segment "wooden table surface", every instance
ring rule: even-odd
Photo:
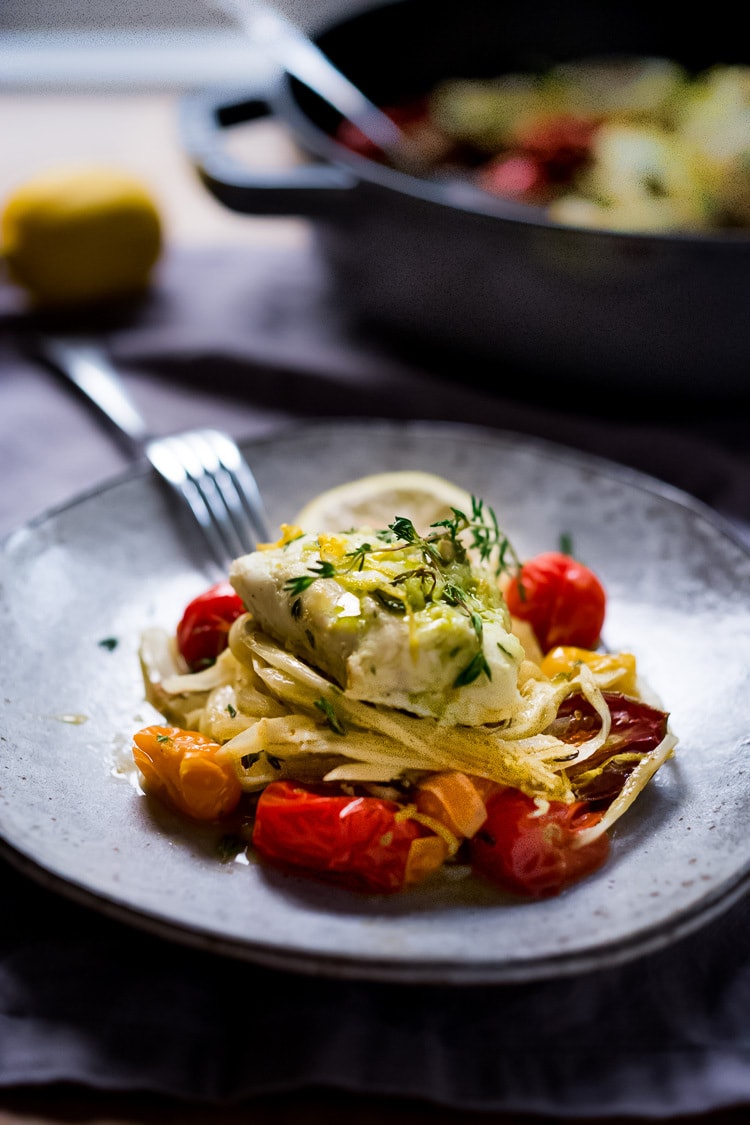
[[[304,220],[253,218],[231,214],[202,189],[181,151],[176,128],[176,95],[168,92],[131,94],[5,92],[0,95],[0,135],[3,139],[3,157],[0,161],[0,200],[31,175],[55,165],[90,161],[117,165],[140,175],[161,203],[167,237],[174,245],[260,244],[303,245],[310,232]],[[241,1108],[222,1109],[172,1102],[152,1096],[126,1096],[56,1087],[47,1089],[0,1091],[0,1125],[56,1125],[84,1121],[91,1125],[235,1125],[246,1122],[263,1125],[369,1125],[386,1120],[392,1125],[465,1125],[470,1121],[490,1125],[530,1125],[557,1120],[516,1114],[475,1113],[392,1099],[382,1100],[324,1091],[259,1098]],[[288,137],[271,121],[241,129],[231,143],[245,159],[267,166],[283,166],[302,158]],[[744,1125],[750,1118],[750,1107],[738,1107],[717,1113],[669,1119],[684,1125],[699,1121],[719,1125]],[[605,1120],[611,1125],[624,1125],[630,1118],[564,1118],[573,1125],[594,1125]]]

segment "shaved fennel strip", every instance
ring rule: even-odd
[[[301,755],[308,754],[324,754],[373,763],[383,763],[398,767],[399,771],[406,769],[424,770],[424,764],[420,759],[407,757],[396,743],[385,743],[381,737],[363,732],[353,732],[343,737],[318,724],[307,715],[291,715],[284,717],[260,720],[252,727],[242,732],[223,746],[232,756],[239,758],[249,753],[268,752],[281,755],[284,751]]]
[[[390,772],[388,766],[367,762],[351,761],[336,767],[324,775],[323,781],[330,782],[348,781],[355,782],[381,782],[386,783],[395,779],[399,776]]]
[[[350,700],[339,692],[333,703],[335,711],[341,719],[377,733],[379,742],[385,740],[404,747],[416,755],[420,769],[438,769],[459,768],[509,784],[519,784],[519,772],[524,775],[526,788],[532,773],[535,781],[546,789],[559,787],[559,778],[542,764],[519,754],[514,743],[505,743],[483,729],[481,733],[462,728],[446,728],[431,720],[407,716]],[[314,701],[295,680],[276,669],[264,669],[258,664],[257,670],[272,691],[300,706],[313,707]],[[354,743],[360,733],[350,728],[347,733],[347,739]]]
[[[604,744],[610,732],[611,720],[609,709],[590,670],[582,665],[579,677],[550,689],[549,682],[529,681],[533,692],[538,682],[545,690],[524,715],[517,732],[513,729],[516,718],[507,726],[495,728],[444,727],[439,721],[410,715],[355,700],[296,657],[282,649],[263,634],[256,633],[245,636],[246,647],[290,681],[286,684],[265,672],[257,663],[252,664],[256,672],[272,691],[276,688],[282,699],[293,698],[298,704],[305,705],[305,693],[294,694],[293,684],[302,684],[324,695],[328,692],[336,693],[335,703],[336,709],[366,729],[372,729],[407,745],[416,752],[431,757],[436,742],[447,733],[454,742],[464,745],[468,739],[484,739],[499,752],[521,764],[527,762],[523,754],[543,752],[548,747],[547,764],[557,757],[568,757],[572,747],[554,736],[546,736],[541,733],[556,716],[560,703],[578,687],[600,716],[602,723],[601,730],[577,748],[575,762],[586,760]]]
[[[643,757],[639,764],[628,777],[620,793],[611,804],[597,824],[578,833],[575,843],[576,847],[584,846],[596,839],[609,829],[629,807],[651,778],[671,754],[678,742],[676,737],[669,731],[660,744],[652,751]]]
[[[196,672],[178,673],[164,677],[161,682],[162,689],[169,694],[177,694],[209,691],[223,684],[231,683],[238,671],[239,663],[231,651],[227,649],[219,655],[214,664],[207,668]]]
[[[577,764],[587,760],[603,746],[609,736],[611,728],[611,713],[590,669],[583,664],[580,666],[578,679],[582,693],[601,718],[602,725],[598,734],[578,746],[576,758],[570,764]]]
[[[253,790],[279,777],[291,777],[302,781],[302,775],[316,780],[331,780],[331,772],[341,771],[341,779],[387,781],[397,779],[407,770],[424,771],[422,761],[407,759],[396,745],[394,755],[383,751],[383,738],[356,731],[353,737],[343,737],[317,724],[309,715],[290,715],[271,719],[262,719],[223,746],[238,764],[238,775],[243,788]],[[240,760],[247,755],[271,757],[281,763],[280,769],[269,768],[259,761],[247,770],[242,769]]]
[[[434,720],[412,716],[353,700],[302,662],[264,638],[246,641],[249,648],[270,665],[265,667],[257,659],[253,667],[271,691],[283,700],[310,709],[321,694],[330,700],[338,717],[345,721],[376,732],[406,747],[417,759],[422,770],[459,769],[528,791],[541,790],[559,799],[570,801],[574,798],[566,781],[544,763],[525,752],[526,748],[502,737],[490,728],[447,727]],[[354,740],[356,733],[350,730],[347,737]],[[555,749],[565,745],[555,740]]]
[[[570,761],[570,745],[542,732],[555,716],[562,700],[578,687],[603,720],[600,732],[577,748],[575,761],[585,761],[605,743],[611,724],[609,710],[590,670],[581,665],[577,679],[556,685],[530,676],[521,688],[524,705],[508,724],[492,728],[446,727],[436,721],[353,700],[335,684],[254,628],[249,617],[234,623],[230,634],[231,646],[210,669],[196,673],[170,675],[161,687],[178,693],[187,704],[188,692],[193,695],[191,713],[200,714],[200,706],[206,707],[206,694],[242,677],[249,688],[248,695],[257,705],[263,696],[281,701],[282,707],[299,707],[315,716],[316,700],[327,699],[349,726],[346,750],[342,744],[310,750],[306,753],[334,753],[351,761],[358,760],[393,768],[395,777],[405,770],[459,769],[531,792],[543,791],[547,796],[570,801],[574,796],[562,771]],[[281,746],[299,756],[305,753],[295,746],[294,738],[284,737],[273,752],[282,754]],[[373,732],[377,748],[365,748],[361,732]],[[272,746],[258,746],[257,734],[249,734],[253,754]],[[233,737],[226,745],[239,745]],[[261,714],[267,709],[258,705]],[[247,725],[251,732],[256,724]]]

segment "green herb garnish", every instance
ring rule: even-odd
[[[483,673],[491,680],[491,670],[486,660],[483,650],[479,650],[474,656],[467,666],[462,670],[456,678],[453,684],[454,688],[465,686],[473,682]]]
[[[316,707],[325,715],[327,723],[333,732],[339,735],[343,735],[347,732],[336,714],[332,705],[324,696],[314,701]]]
[[[346,569],[351,570],[362,571],[367,554],[371,553],[373,549],[369,543],[363,543],[352,551],[347,553],[344,557],[352,560]]]
[[[296,596],[298,596],[311,586],[318,578],[331,578],[335,577],[336,571],[334,566],[329,562],[321,560],[319,562],[308,568],[309,574],[295,577],[286,581],[284,585],[284,590]]]

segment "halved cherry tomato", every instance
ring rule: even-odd
[[[278,781],[267,786],[258,800],[252,842],[261,857],[288,867],[314,873],[352,889],[370,892],[392,893],[418,881],[441,866],[447,854],[447,847],[443,840],[420,823],[408,817],[408,813],[396,802],[368,796],[352,796],[319,788],[303,787],[292,782]]]
[[[598,642],[604,621],[606,608],[606,595],[601,583],[591,570],[570,556],[560,552],[545,552],[522,564],[520,577],[513,577],[506,588],[505,595],[508,608],[513,616],[526,621],[531,625],[544,653],[558,645],[573,646],[593,650]]]
[[[570,884],[593,872],[603,864],[609,852],[609,839],[606,832],[587,845],[576,847],[578,832],[596,822],[598,815],[591,813],[586,802],[576,802],[570,805],[560,802],[538,802],[514,788],[502,788],[487,799],[487,819],[470,844],[472,869],[515,895],[537,898],[554,896]]]
[[[218,655],[227,647],[229,630],[234,620],[246,611],[244,603],[228,581],[223,581],[208,589],[189,603],[177,628],[177,642],[179,650],[193,672],[212,664]]]
[[[133,757],[145,780],[148,791],[186,815],[196,820],[216,820],[231,813],[239,803],[242,792],[234,765],[221,745],[197,732],[169,726],[151,726],[138,731],[134,736]]]

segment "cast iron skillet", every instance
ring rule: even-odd
[[[534,379],[559,381],[586,394],[622,389],[637,395],[719,396],[743,394],[750,370],[750,232],[736,230],[697,235],[600,232],[559,226],[537,211],[500,201],[454,184],[420,180],[352,153],[333,140],[338,114],[286,74],[269,88],[213,89],[186,96],[181,107],[182,141],[204,184],[227,208],[256,215],[298,215],[310,217],[343,301],[358,318],[385,331],[447,350],[463,379],[475,359],[490,360],[488,377],[502,389],[510,376],[531,387]],[[494,0],[395,0],[333,24],[317,37],[322,48],[376,103],[387,104],[425,91],[442,77],[495,75],[510,70],[542,70],[554,62],[600,54],[647,54],[676,59],[693,70],[749,60],[728,5],[722,2],[674,17],[647,2],[557,4]],[[259,173],[234,161],[224,144],[228,127],[269,113],[283,121],[312,160],[292,171]]]

